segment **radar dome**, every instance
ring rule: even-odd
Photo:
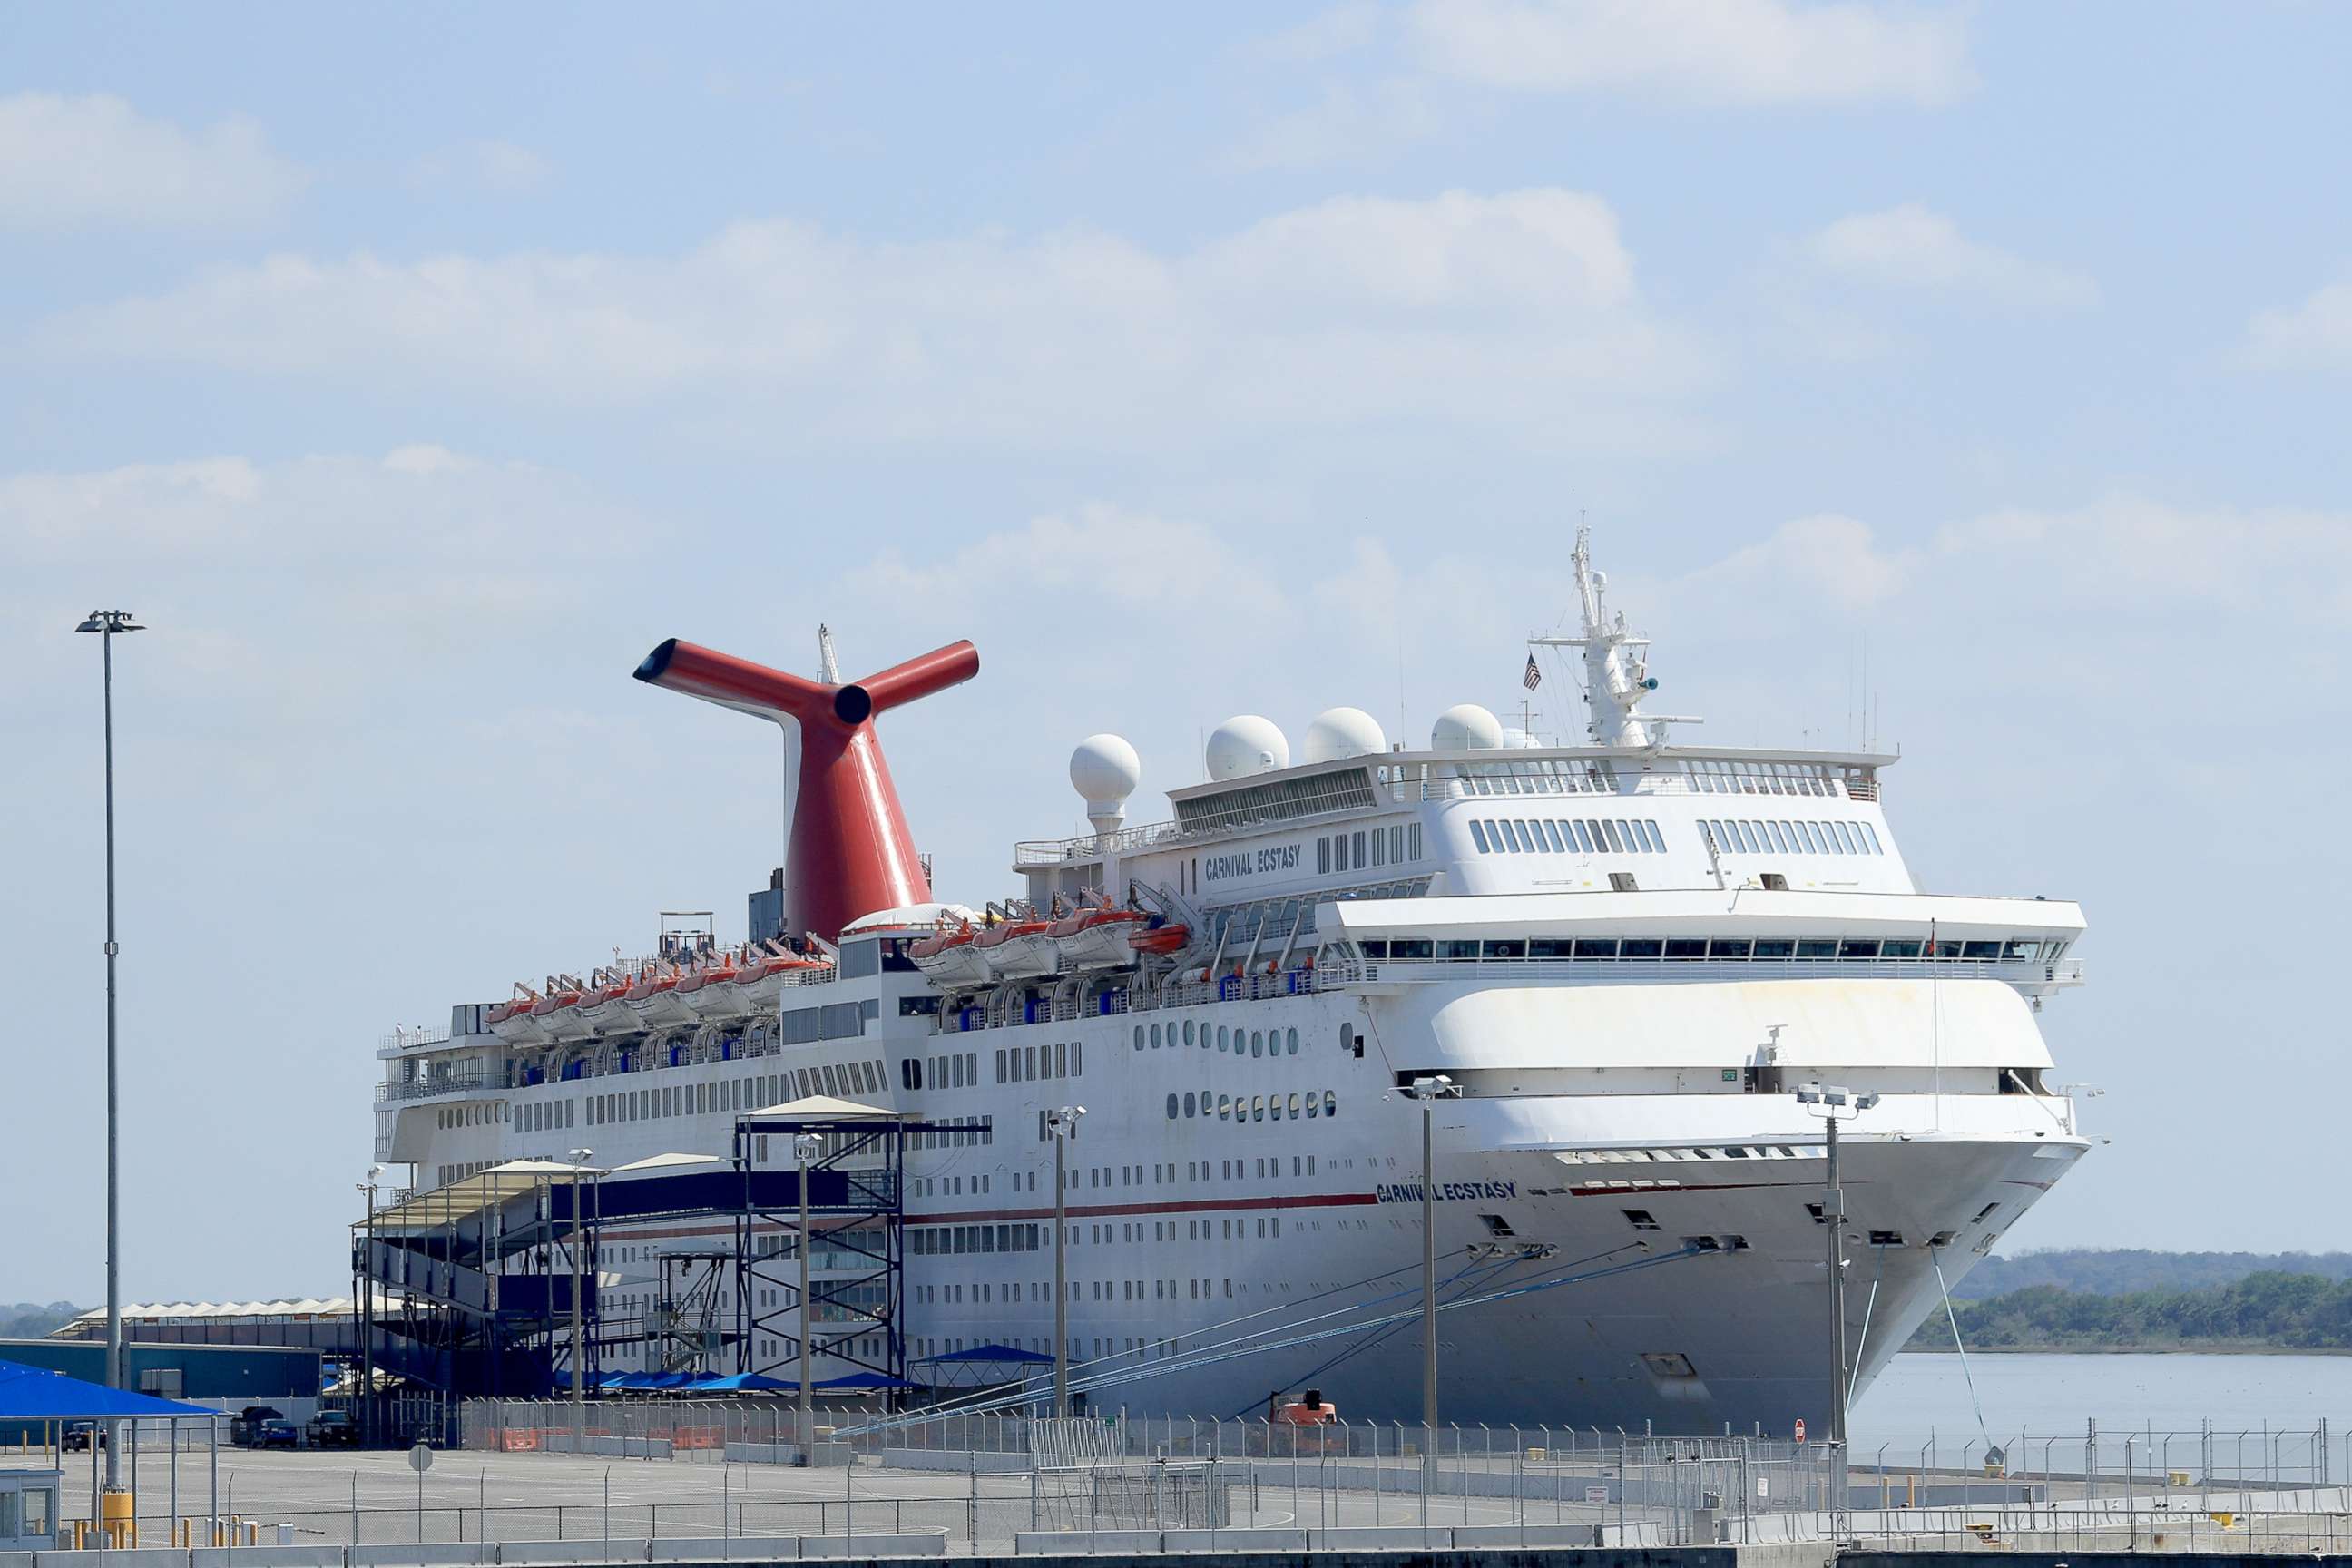
[[[1430,749],[1439,752],[1454,752],[1475,749],[1500,749],[1504,743],[1504,727],[1493,713],[1480,705],[1466,703],[1452,707],[1440,715],[1433,728]]]
[[[1526,731],[1517,727],[1508,727],[1504,730],[1501,745],[1503,749],[1530,749],[1539,747],[1542,743],[1537,737]]]
[[[1113,733],[1097,733],[1081,742],[1071,754],[1068,770],[1071,785],[1085,799],[1089,814],[1119,813],[1125,801],[1140,785],[1142,774],[1139,757],[1129,741]]]
[[[1288,744],[1280,729],[1270,721],[1256,715],[1242,715],[1228,719],[1213,731],[1206,743],[1204,762],[1211,781],[1217,782],[1284,768],[1289,765]]]
[[[1330,762],[1361,755],[1383,753],[1388,749],[1385,734],[1378,721],[1366,712],[1353,707],[1338,707],[1321,713],[1309,723],[1303,741],[1303,761],[1308,763]]]

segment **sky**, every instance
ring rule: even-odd
[[[1708,742],[1900,747],[1886,807],[1924,887],[2080,900],[2090,984],[2052,1000],[2042,1023],[2101,1147],[2004,1244],[2319,1249],[2352,1246],[2335,1191],[2347,1072],[2333,961],[2344,935],[2347,610],[2352,610],[2352,232],[2349,11],[2314,4],[1853,5],[1769,0],[1417,0],[1408,5],[924,7],[13,7],[0,16],[0,931],[14,963],[0,1116],[0,1300],[101,1297],[103,982],[99,648],[71,628],[93,606],[132,610],[152,628],[116,645],[125,1296],[255,1299],[341,1289],[383,1036],[545,974],[649,949],[661,909],[713,909],[726,935],[779,855],[775,732],[627,679],[648,647],[674,635],[806,672],[825,621],[852,674],[970,636],[983,673],[884,726],[902,798],[943,898],[1010,893],[1010,843],[1084,830],[1068,749],[1103,729],[1138,745],[1149,821],[1223,717],[1360,705],[1413,742],[1454,701],[1517,710],[1525,638],[1569,613],[1567,552],[1581,515],[1675,711],[1705,715]],[[1559,680],[1537,695],[1538,731],[1581,727]]]

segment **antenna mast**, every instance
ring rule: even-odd
[[[1605,607],[1606,576],[1591,567],[1589,524],[1580,521],[1572,558],[1580,619],[1579,637],[1531,637],[1529,647],[1581,648],[1586,665],[1585,694],[1591,715],[1587,732],[1601,745],[1646,749],[1664,744],[1667,724],[1701,722],[1695,717],[1643,714],[1639,706],[1659,683],[1647,673],[1646,650],[1652,639],[1631,631],[1622,612],[1612,616]]]

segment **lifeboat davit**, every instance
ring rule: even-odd
[[[491,1033],[503,1041],[515,1044],[546,1044],[551,1037],[531,1011],[540,999],[536,994],[526,993],[505,1004],[490,1008],[487,1021]]]
[[[646,1023],[653,1025],[683,1024],[693,1020],[694,1013],[677,994],[680,977],[674,973],[664,974],[647,971],[632,988],[625,1000],[629,1010]]]
[[[967,921],[959,920],[943,923],[933,935],[917,941],[908,948],[908,955],[919,970],[940,985],[953,986],[979,984],[986,979],[990,970],[977,944],[979,935]]]
[[[1002,978],[1029,977],[1054,973],[1055,966],[1055,948],[1050,933],[1052,922],[1033,919],[1013,919],[978,932],[971,944],[991,974]]]
[[[1150,917],[1136,910],[1104,905],[1087,908],[1052,924],[1048,933],[1055,946],[1056,962],[1061,971],[1122,966],[1134,962],[1129,935],[1140,931]]]
[[[1130,931],[1127,938],[1129,945],[1135,952],[1162,955],[1180,952],[1191,941],[1189,927],[1180,923],[1170,923]]]

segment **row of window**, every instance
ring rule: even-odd
[[[1336,1117],[1336,1095],[1331,1089],[1311,1090],[1298,1093],[1244,1096],[1199,1092],[1169,1093],[1166,1098],[1167,1120],[1200,1117],[1243,1122],[1324,1118]]]
[[[1421,824],[1417,822],[1324,836],[1317,840],[1317,872],[1325,875],[1420,860],[1422,857]]]
[[[1002,1047],[994,1052],[995,1083],[1005,1083],[1055,1080],[1083,1076],[1083,1041],[1074,1040],[1066,1042]],[[976,1053],[967,1053],[965,1058],[972,1063],[971,1082],[978,1084]],[[957,1077],[954,1086],[962,1087],[965,1079]]]
[[[1170,1047],[1198,1045],[1202,1048],[1257,1058],[1297,1055],[1299,1047],[1298,1029],[1252,1031],[1221,1025],[1213,1029],[1208,1024],[1187,1020],[1180,1026],[1173,1022],[1134,1025],[1132,1032],[1133,1048],[1138,1051],[1162,1048],[1163,1043]]]
[[[1044,1227],[1034,1223],[980,1224],[910,1227],[911,1250],[914,1256],[1034,1251],[1040,1249]]]
[[[1637,854],[1667,852],[1657,822],[1645,819],[1596,818],[1592,819],[1472,820],[1470,826],[1474,843],[1481,854],[1507,853]]]
[[[1715,847],[1725,853],[1844,855],[1882,855],[1884,851],[1872,826],[1866,822],[1710,819],[1702,821],[1702,828]]]
[[[1981,940],[1828,938],[1706,938],[1694,937],[1553,937],[1434,941],[1424,938],[1373,939],[1360,943],[1366,958],[1399,960],[1625,960],[1646,961],[1931,960],[2053,963],[2068,942],[2031,939]]]

